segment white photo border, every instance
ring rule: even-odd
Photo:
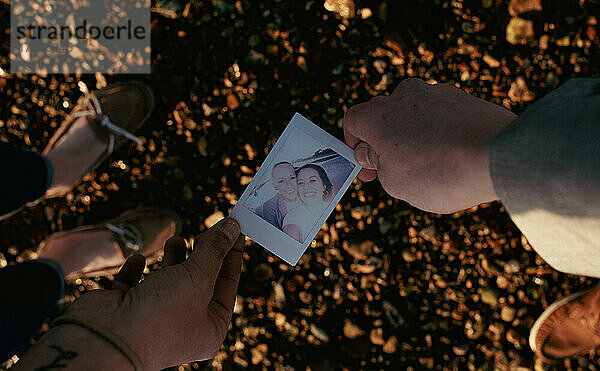
[[[346,192],[361,169],[355,159],[353,150],[345,144],[298,113],[295,114],[269,153],[250,183],[246,188],[234,207],[230,215],[240,223],[242,233],[267,249],[291,265],[295,266],[315,237],[329,216]],[[354,167],[343,184],[317,221],[303,243],[301,243],[269,223],[259,216],[244,206],[252,191],[264,177],[279,153],[284,149],[286,143],[294,129],[300,130],[324,146],[330,148],[350,162]]]

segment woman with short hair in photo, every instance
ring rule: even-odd
[[[312,163],[309,163],[299,168],[296,172],[297,190],[301,205],[288,212],[283,221],[282,226],[284,232],[300,242],[304,241],[309,233],[314,227],[316,221],[322,214],[326,207],[332,199],[334,194],[333,185],[324,169],[320,166]]]

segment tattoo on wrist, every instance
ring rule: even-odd
[[[59,353],[57,357],[50,363],[46,365],[41,366],[35,369],[37,371],[42,371],[58,369],[62,369],[67,367],[66,363],[61,363],[62,361],[71,360],[77,357],[78,353],[73,351],[65,350],[59,346],[52,344],[48,346],[55,350]]]

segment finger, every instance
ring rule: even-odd
[[[350,108],[346,113],[343,119],[343,127],[345,142],[349,147],[354,148],[361,140],[365,140],[363,127],[365,126],[365,120],[367,120],[367,114],[369,110],[368,102],[356,105]]]
[[[146,263],[145,257],[140,254],[132,254],[125,262],[115,277],[112,288],[113,290],[126,291],[130,288],[138,284],[140,280],[144,270]]]
[[[364,182],[368,182],[372,181],[377,178],[378,174],[376,170],[362,169],[361,170],[358,175],[359,179]]]
[[[187,244],[186,240],[181,237],[173,236],[166,241],[164,246],[163,267],[169,266],[182,263],[186,258]]]
[[[379,167],[379,156],[373,148],[367,143],[362,141],[354,148],[354,156],[358,164],[362,166],[364,169],[371,170],[377,170]]]
[[[232,245],[237,241],[240,234],[240,225],[234,218],[225,218],[216,224],[207,231],[197,237],[194,243],[194,248],[190,256],[192,263],[198,264],[202,267],[202,271],[210,278],[210,285],[214,283],[220,270],[223,261],[231,249]]]
[[[350,148],[354,148],[361,140],[361,139],[353,134],[350,130],[351,130],[349,126],[344,124],[343,125],[344,136],[345,142]]]
[[[422,80],[417,78],[409,78],[401,81],[394,91],[391,95],[396,98],[402,98],[425,90],[430,86]]]
[[[235,244],[229,252],[224,260],[216,281],[211,301],[209,304],[209,311],[213,313],[224,326],[223,331],[226,331],[230,320],[235,302],[238,284],[242,266],[243,256],[243,249],[245,237],[241,234]]]

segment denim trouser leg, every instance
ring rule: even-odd
[[[33,336],[37,333],[53,308],[62,297],[64,289],[64,274],[58,263],[47,259],[37,259],[13,265],[0,269],[0,364],[25,347]]]
[[[0,142],[0,217],[3,215],[15,210],[28,202],[33,201],[43,196],[51,184],[53,173],[53,169],[49,160],[41,154],[24,149],[16,147],[4,142]]]

